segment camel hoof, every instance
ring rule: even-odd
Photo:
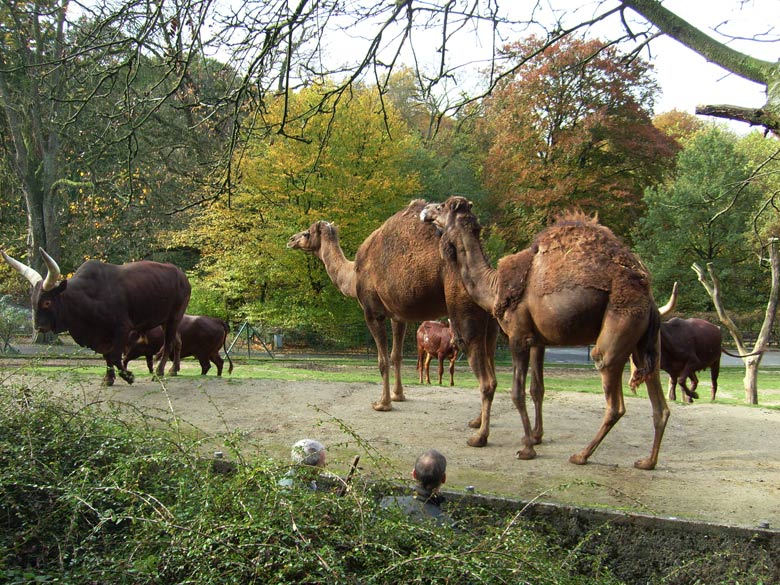
[[[542,443],[542,435],[533,435],[532,438],[532,444],[534,445],[538,445]]]
[[[515,457],[520,460],[531,460],[536,458],[536,453],[534,449],[530,446],[526,446],[526,447],[522,449],[517,451]]]
[[[634,463],[634,467],[639,469],[646,470],[653,470],[657,463],[650,458],[646,458],[638,460]]]
[[[469,446],[478,448],[487,446],[487,438],[481,435],[475,434],[466,442]]]
[[[574,454],[569,458],[569,462],[578,465],[583,465],[587,464],[587,458],[580,454]]]
[[[385,404],[381,402],[374,402],[376,403],[372,403],[372,407],[375,411],[386,412],[392,410],[392,404]]]
[[[482,423],[481,420],[481,416],[480,416],[469,421],[468,424],[469,428],[480,428]]]
[[[405,395],[402,393],[398,394],[392,394],[391,399],[393,401],[402,402],[406,400]]]

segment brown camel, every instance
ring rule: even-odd
[[[446,324],[439,321],[424,321],[417,330],[417,369],[419,373],[419,383],[422,384],[424,376],[428,384],[431,384],[429,369],[432,358],[436,357],[438,361],[438,385],[442,384],[445,359],[449,361],[450,386],[454,386],[454,373],[455,363],[459,354],[459,350],[453,329],[450,324]]]
[[[606,407],[601,427],[592,441],[581,451],[569,457],[572,463],[584,464],[625,411],[622,389],[622,374],[629,357],[636,366],[633,383],[646,382],[653,410],[654,438],[650,456],[634,463],[639,469],[652,469],[656,466],[661,441],[669,414],[659,378],[660,316],[651,294],[648,275],[643,265],[607,228],[583,214],[571,214],[562,217],[552,226],[538,234],[530,248],[501,259],[495,269],[488,262],[479,239],[481,229],[468,200],[462,197],[451,197],[444,204],[429,204],[420,217],[442,228],[441,255],[459,272],[470,295],[483,308],[492,312],[508,337],[514,365],[512,398],[521,416],[524,429],[524,447],[516,453],[519,459],[533,459],[536,453],[525,401],[525,388],[530,348],[540,345],[594,345],[590,354],[601,374]]]
[[[383,383],[381,399],[372,405],[376,411],[392,410],[392,401],[405,401],[401,375],[402,349],[407,322],[417,322],[449,315],[461,346],[465,348],[469,363],[479,382],[482,403],[480,414],[468,424],[477,430],[467,443],[478,448],[487,444],[490,412],[496,386],[494,359],[498,327],[491,314],[473,303],[457,275],[446,266],[439,254],[439,233],[437,227],[419,222],[419,214],[427,203],[422,200],[415,200],[391,217],[361,244],[353,261],[347,260],[340,246],[336,226],[324,221],[315,222],[308,230],[295,234],[289,239],[287,247],[310,252],[321,259],[331,280],[344,295],[357,298],[363,310],[366,322],[377,346],[379,368]],[[394,369],[395,383],[391,396],[389,379],[388,343],[385,325],[386,318],[391,320],[393,340],[391,358]]]

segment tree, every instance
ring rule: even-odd
[[[689,138],[679,155],[674,178],[664,185],[646,192],[647,213],[635,235],[638,250],[653,274],[656,298],[665,297],[675,280],[681,282],[683,290],[678,305],[686,312],[715,308],[719,319],[731,336],[746,366],[744,382],[746,402],[757,405],[757,378],[762,352],[767,348],[774,323],[780,291],[777,239],[773,235],[777,223],[760,227],[761,210],[774,198],[776,188],[768,182],[769,191],[762,191],[761,182],[755,179],[757,168],[769,169],[771,158],[750,159],[746,152],[756,155],[766,150],[767,141],[756,136],[739,139],[734,134],[716,126],[710,125]],[[727,297],[731,309],[742,312],[760,310],[764,298],[763,320],[752,349],[748,348],[742,332],[725,307]],[[706,298],[696,294],[696,280],[704,287]],[[690,265],[696,279],[685,269]],[[769,271],[769,287],[765,281]]]
[[[764,86],[767,92],[767,101],[762,108],[749,108],[737,105],[703,105],[697,107],[696,113],[706,115],[747,122],[752,125],[759,125],[776,133],[780,132],[780,63],[762,60],[733,49],[723,42],[718,41],[704,33],[666,8],[658,0],[622,0],[622,5],[638,13],[663,32],[701,55],[710,62],[716,63],[726,70]]]
[[[304,323],[330,333],[346,323],[362,323],[362,314],[354,300],[345,298],[331,283],[320,261],[310,256],[292,253],[284,248],[291,235],[322,219],[334,222],[340,229],[342,247],[348,257],[353,257],[358,245],[379,225],[418,194],[421,182],[411,165],[420,148],[418,140],[391,105],[381,106],[377,88],[365,87],[331,103],[320,113],[311,112],[310,104],[317,100],[322,88],[311,87],[277,99],[257,115],[264,119],[259,128],[273,127],[284,115],[300,116],[294,139],[285,139],[258,130],[251,139],[249,149],[244,156],[240,186],[232,196],[230,206],[222,199],[196,215],[191,231],[176,237],[180,244],[199,246],[202,259],[199,267],[205,284],[221,292],[231,305],[232,312],[268,325],[294,327]]]
[[[741,332],[728,315],[721,299],[719,278],[713,270],[711,264],[707,264],[707,272],[697,263],[692,264],[692,268],[711,298],[721,321],[726,327],[734,340],[740,355],[747,356],[743,358],[746,370],[744,381],[745,399],[748,404],[758,404],[757,378],[763,352],[767,349],[780,298],[780,256],[778,252],[778,238],[771,238],[767,247],[769,255],[768,262],[771,272],[771,289],[767,303],[763,322],[752,351],[747,352]]]
[[[656,298],[667,296],[675,281],[680,282],[683,291],[679,303],[682,312],[711,310],[708,297],[695,294],[698,286],[694,277],[685,267],[695,262],[705,265],[711,264],[722,280],[721,291],[738,310],[756,309],[756,293],[767,289],[755,264],[755,241],[751,234],[751,220],[759,196],[755,188],[745,184],[750,175],[747,158],[738,152],[736,134],[711,125],[692,136],[678,156],[673,178],[664,184],[647,190],[644,199],[646,212],[634,233],[635,247],[653,275]]]
[[[580,208],[587,212],[598,212],[600,219],[618,233],[626,234],[639,216],[643,189],[663,179],[669,160],[677,151],[676,143],[653,126],[651,116],[656,87],[646,63],[636,58],[626,63],[619,51],[600,42],[568,38],[549,48],[543,39],[533,38],[506,47],[510,65],[517,59],[527,59],[524,68],[506,77],[486,101],[483,127],[489,147],[485,162],[484,178],[493,208],[501,211],[493,216],[502,228],[504,237],[516,247],[523,245],[556,214],[567,208]]]
[[[9,136],[4,145],[26,207],[28,228],[27,253],[34,268],[42,268],[37,248],[42,247],[69,267],[70,259],[62,258],[63,228],[80,210],[106,217],[118,225],[128,220],[125,212],[144,199],[144,167],[138,153],[155,158],[159,167],[160,148],[149,148],[154,136],[150,131],[141,137],[140,128],[160,124],[165,105],[178,98],[177,110],[191,117],[187,135],[198,134],[198,119],[192,117],[194,102],[191,80],[198,74],[197,52],[187,51],[182,23],[199,23],[190,7],[182,5],[175,11],[161,9],[148,12],[142,3],[131,3],[115,10],[101,4],[77,10],[77,20],[73,21],[73,5],[66,0],[37,0],[3,4],[0,10],[0,114]],[[212,120],[212,112],[204,112],[202,120]]]

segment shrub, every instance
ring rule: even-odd
[[[74,408],[72,402],[52,398],[19,383],[0,389],[0,527],[2,549],[0,580],[15,583],[55,581],[69,583],[440,583],[614,583],[600,563],[579,563],[590,567],[588,576],[571,570],[570,557],[520,522],[459,510],[459,529],[414,523],[399,513],[378,508],[373,486],[359,483],[343,498],[334,492],[282,491],[276,484],[285,467],[268,458],[242,463],[226,475],[198,456],[199,442],[155,420],[142,418],[129,422],[127,414],[105,403]]]

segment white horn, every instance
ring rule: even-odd
[[[663,306],[659,308],[659,312],[661,317],[663,317],[669,313],[675,308],[678,296],[678,284],[675,280],[673,287],[673,290],[670,298],[668,302]]]
[[[44,291],[49,291],[55,288],[61,275],[60,270],[56,262],[43,248],[39,248],[48,270],[46,278],[41,286]]]
[[[33,287],[44,278],[37,272],[37,271],[30,267],[7,255],[4,251],[0,251],[0,253],[8,264],[28,280]]]

